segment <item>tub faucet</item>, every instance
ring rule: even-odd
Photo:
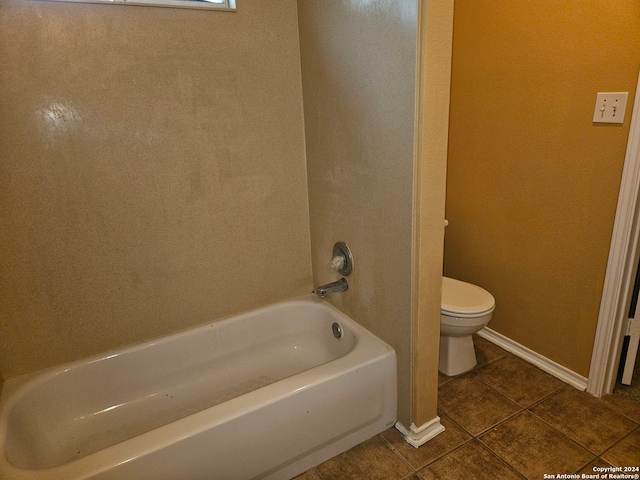
[[[348,284],[346,278],[341,278],[340,280],[318,287],[315,292],[318,297],[323,298],[329,295],[345,291],[348,289]]]

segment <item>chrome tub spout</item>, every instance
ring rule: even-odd
[[[323,298],[329,295],[345,291],[348,289],[348,284],[346,278],[341,278],[340,280],[318,287],[315,292],[318,297]]]

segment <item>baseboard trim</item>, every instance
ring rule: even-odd
[[[405,441],[417,449],[419,447],[445,430],[445,427],[440,424],[440,417],[436,416],[435,418],[419,427],[417,427],[412,422],[410,430],[403,426],[400,422],[396,422],[396,428],[404,435]]]
[[[544,371],[582,391],[586,389],[588,379],[534,351],[486,327],[485,327],[477,333],[479,336],[499,346],[530,363],[538,367]]]

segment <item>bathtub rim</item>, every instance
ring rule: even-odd
[[[239,416],[276,402],[288,396],[291,392],[311,388],[323,382],[356,370],[390,355],[395,356],[395,350],[364,327],[334,306],[312,294],[307,294],[199,324],[173,333],[62,364],[27,374],[5,381],[0,397],[0,474],[6,474],[15,479],[32,479],[36,475],[55,475],[64,478],[76,478],[80,475],[96,475],[109,469],[115,464],[124,463],[174,443],[176,438],[186,438],[197,435],[228,420],[230,416]],[[276,309],[286,304],[304,306],[311,305],[329,312],[335,318],[355,334],[355,343],[351,351],[343,356],[300,372],[217,405],[210,407],[61,465],[37,469],[26,469],[13,466],[5,455],[8,415],[12,407],[33,388],[75,367],[86,365],[120,354],[145,348],[167,342],[221,322],[233,320],[243,315]]]
[[[278,301],[224,316],[213,320],[209,320],[163,335],[113,348],[78,359],[51,366],[4,380],[0,392],[0,419],[8,398],[14,396],[24,385],[33,381],[44,382],[48,378],[61,374],[76,367],[101,361],[114,356],[156,345],[167,343],[173,339],[186,336],[196,330],[212,326],[263,310],[274,309],[287,304],[308,303],[330,311],[334,314],[353,323],[354,327],[354,332],[363,331],[374,336],[378,340],[392,349],[389,345],[370,331],[333,305],[313,294],[304,294],[294,297]],[[356,334],[356,345],[359,338]]]

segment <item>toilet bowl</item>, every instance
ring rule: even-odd
[[[490,320],[495,307],[495,299],[489,292],[478,286],[447,277],[442,277],[442,284],[441,321],[439,371],[448,376],[458,375],[472,369],[477,362],[472,335],[482,329]]]

